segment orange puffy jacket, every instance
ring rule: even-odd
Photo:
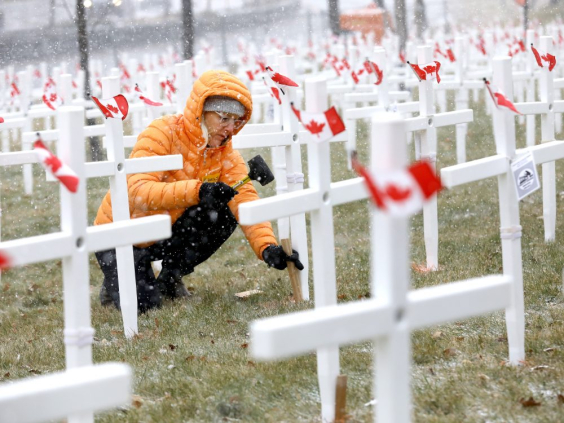
[[[169,115],[155,120],[140,134],[129,158],[158,156],[179,154],[183,155],[183,168],[179,170],[160,172],[133,174],[128,177],[129,206],[131,218],[160,214],[169,214],[173,224],[187,208],[199,203],[199,190],[202,182],[224,182],[230,186],[247,176],[248,172],[245,162],[238,151],[233,149],[231,139],[227,140],[222,146],[215,148],[208,147],[200,126],[206,97],[219,95],[231,97],[244,105],[247,111],[244,118],[247,122],[252,112],[252,100],[250,92],[238,78],[226,72],[218,70],[211,70],[204,73],[195,82],[183,114]],[[262,252],[268,245],[277,244],[270,223],[266,222],[249,226],[240,226],[258,258],[262,260]],[[238,221],[238,204],[259,199],[258,195],[251,182],[239,188],[239,193],[227,204]],[[105,196],[99,209],[94,224],[97,225],[112,222],[112,212],[110,191]],[[143,248],[152,244],[138,245]]]

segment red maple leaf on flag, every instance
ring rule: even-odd
[[[110,104],[108,104],[107,103],[106,108],[109,110],[113,113],[118,113],[119,111],[120,110],[116,107]]]
[[[403,189],[400,188],[395,185],[388,185],[386,188],[386,193],[389,197],[395,201],[400,201],[408,199],[411,195],[411,189],[407,188]]]
[[[1,116],[0,119],[0,123],[4,123],[4,120]]]
[[[54,174],[62,165],[60,161],[56,156],[52,155],[45,159],[45,165],[51,168],[51,169]]]
[[[319,138],[319,135],[323,130],[325,123],[321,123],[321,124],[313,120],[312,120],[306,125],[304,125],[307,130],[313,135],[317,135]]]

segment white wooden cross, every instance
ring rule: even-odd
[[[76,106],[63,106],[57,110],[60,135],[58,143],[58,157],[74,171],[80,179],[77,193],[71,193],[61,185],[60,190],[61,212],[61,232],[13,240],[0,243],[0,252],[8,257],[12,266],[18,266],[63,258],[63,290],[65,325],[64,336],[66,355],[66,368],[74,368],[92,364],[92,344],[94,331],[90,325],[89,253],[114,248],[118,246],[134,244],[171,237],[171,225],[169,216],[153,216],[92,227],[87,226],[86,176],[85,154],[82,142],[84,138],[83,118],[84,114],[83,108]],[[88,422],[92,418],[87,418],[79,421]]]
[[[98,365],[82,367],[48,375],[30,378],[0,385],[0,421],[4,423],[40,423],[63,419],[68,416],[78,416],[98,411],[103,411],[120,406],[127,406],[130,402],[132,387],[132,371],[128,365],[120,363],[107,363]]]
[[[314,297],[315,307],[320,308],[336,304],[337,299],[336,286],[333,214],[333,207],[342,204],[367,197],[366,190],[360,178],[331,184],[330,142],[319,143],[304,134],[303,139],[307,140],[309,188],[251,202],[239,206],[239,219],[241,224],[253,224],[288,216],[298,215],[309,212],[311,216],[311,237],[313,272]],[[335,381],[339,371],[339,354],[338,347],[318,348],[318,374],[322,404],[322,415],[325,420],[332,421],[334,414],[335,392]],[[319,77],[305,80],[306,108],[308,112],[324,112],[327,108],[327,87],[325,78]]]
[[[98,171],[97,176],[110,176],[110,187],[113,222],[130,221],[129,199],[128,195],[127,174],[144,172],[156,172],[183,168],[183,160],[181,155],[176,155],[129,159],[125,160],[123,140],[123,123],[121,119],[105,119],[106,132],[105,145],[107,151],[108,161],[88,163],[86,167],[93,171]],[[131,244],[116,247],[116,254],[120,300],[120,304],[123,320],[125,336],[129,338],[138,333],[137,314],[137,298],[133,248]],[[102,98],[111,98],[119,93],[119,77],[114,77],[102,78]]]
[[[505,308],[509,303],[511,287],[511,277],[498,275],[480,278],[410,291],[409,262],[409,218],[386,215],[372,207],[371,262],[371,299],[342,305],[331,305],[308,311],[256,321],[251,325],[251,353],[255,358],[263,360],[279,359],[304,353],[312,350],[337,349],[341,345],[370,340],[375,341],[374,389],[378,404],[375,408],[374,420],[380,423],[405,423],[411,420],[411,404],[410,381],[411,353],[410,339],[411,331],[433,325],[466,318]],[[396,115],[375,115],[372,124],[372,170],[386,172],[404,169],[407,164],[407,149],[405,139],[405,122]],[[322,413],[323,422],[332,422],[333,415]],[[336,384],[336,374],[331,374],[332,380],[327,382]]]
[[[529,116],[541,114],[541,142],[544,143],[555,141],[555,112],[560,113],[564,111],[564,101],[555,101],[554,94],[554,78],[553,73],[549,71],[547,65],[539,69],[540,73],[539,84],[540,102],[515,103],[515,107],[522,113]],[[555,240],[556,220],[556,186],[555,161],[543,162],[542,169],[543,203],[543,215],[545,234],[545,241],[549,242]],[[545,53],[555,54],[554,41],[551,36],[541,36],[539,50]],[[526,47],[530,49],[530,45]]]
[[[437,143],[437,128],[473,121],[473,111],[469,109],[435,114],[435,108],[433,86],[433,80],[420,80],[419,85],[419,117],[406,119],[406,127],[408,132],[415,132],[416,148],[420,145],[421,157],[430,161],[434,169],[436,165]],[[424,236],[426,252],[426,262],[428,270],[438,269],[438,225],[437,200],[434,196],[430,201],[425,204],[423,212],[424,220]],[[418,62],[420,67],[433,61],[432,49],[428,46],[417,47],[418,55]]]
[[[494,133],[497,155],[441,169],[441,177],[444,185],[450,188],[492,177],[498,176],[502,255],[504,274],[511,276],[513,283],[512,301],[511,306],[506,312],[506,319],[510,356],[510,362],[516,363],[525,359],[524,342],[524,310],[521,241],[521,230],[519,215],[519,204],[511,170],[510,163],[518,154],[515,145],[515,127],[514,114],[507,110],[493,107],[493,117]],[[513,98],[513,88],[511,66],[511,59],[507,57],[500,57],[493,60],[493,82],[504,94],[508,99]],[[564,157],[564,142],[552,141],[524,149],[531,152],[537,165],[559,159]]]

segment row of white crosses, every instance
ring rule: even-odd
[[[564,101],[555,101],[554,76],[545,62],[544,67],[540,68],[539,87],[540,102],[515,103],[515,107],[523,114],[533,118],[533,132],[534,130],[534,115],[541,115],[541,143],[545,143],[555,141],[555,113],[560,113],[564,112]],[[555,163],[552,161],[543,163],[542,168],[543,201],[543,214],[545,234],[545,241],[554,241],[555,237],[556,221],[556,186]],[[539,50],[544,54],[554,54],[554,41],[552,36],[544,36],[540,38]],[[534,137],[533,142],[529,145],[534,145]],[[529,131],[529,127],[527,127],[527,134]]]
[[[449,188],[495,176],[498,176],[503,269],[504,273],[513,279],[512,305],[506,312],[510,358],[511,363],[515,363],[524,359],[524,314],[523,281],[521,246],[521,228],[519,218],[519,205],[510,164],[519,154],[527,152],[532,153],[535,164],[546,164],[564,157],[564,141],[549,141],[516,152],[514,114],[504,108],[497,109],[494,105],[493,112],[494,135],[497,155],[442,169],[441,176],[444,184]],[[513,95],[513,87],[511,61],[509,57],[493,59],[493,83],[510,99]],[[549,113],[548,104],[545,104],[545,112]],[[549,79],[549,75],[543,75],[545,81]]]
[[[142,102],[135,102],[129,105],[129,109],[134,131],[140,132],[142,128],[165,112],[183,111],[185,103],[192,85],[192,61],[175,65],[178,81],[178,93],[176,103],[155,107],[146,105]],[[37,132],[31,131],[32,119],[55,116],[56,112],[46,107],[29,109],[27,116],[7,119],[0,129],[22,128],[22,150],[30,150],[37,136]],[[58,84],[59,92],[64,100],[64,104],[85,104],[84,100],[79,99],[70,101],[65,99],[72,99],[72,77],[68,74],[60,75]],[[146,81],[148,89],[146,95],[150,98],[158,98],[160,94],[159,76],[157,72],[147,72]],[[25,195],[31,195],[33,191],[33,184],[32,167],[29,163],[23,166],[24,185]],[[94,137],[106,135],[106,126],[102,124],[85,126],[85,137]],[[56,141],[59,132],[56,128],[39,131],[41,138],[47,142]],[[85,118],[98,118],[103,116],[98,108],[85,110]],[[113,77],[119,77],[118,69],[112,69]]]
[[[307,352],[316,349],[318,356],[318,375],[321,398],[322,422],[332,422],[335,416],[335,387],[339,370],[339,345],[374,339],[376,343],[375,394],[378,400],[375,416],[380,423],[399,423],[411,421],[411,400],[409,378],[411,358],[410,349],[410,332],[415,329],[506,308],[510,304],[511,278],[506,276],[492,276],[409,292],[409,267],[408,218],[388,216],[372,208],[371,262],[372,266],[371,300],[336,306],[335,265],[332,208],[337,205],[366,198],[367,193],[361,178],[330,184],[329,144],[310,142],[308,149],[311,187],[299,193],[291,193],[278,198],[261,200],[240,206],[240,217],[243,223],[248,224],[297,212],[311,212],[311,220],[315,294],[315,310],[267,319],[253,323],[251,330],[252,355],[261,360],[278,359]],[[387,172],[402,169],[407,165],[407,149],[405,141],[406,123],[396,115],[388,114],[373,120],[371,143],[373,170]],[[306,97],[308,107],[323,111],[325,98],[324,81],[306,80]]]
[[[4,242],[0,243],[0,253],[7,257],[12,266],[18,266],[63,258],[63,294],[65,323],[64,338],[67,369],[92,365],[92,346],[94,331],[91,327],[90,314],[89,253],[134,244],[171,237],[170,217],[162,215],[136,219],[131,221],[121,221],[89,228],[87,221],[86,178],[100,171],[89,172],[86,166],[83,144],[76,141],[84,139],[84,129],[82,125],[84,110],[77,106],[63,106],[57,111],[60,134],[58,145],[58,157],[75,172],[79,179],[78,190],[73,194],[61,185],[60,191],[61,213],[61,231],[54,233]],[[2,154],[2,165],[6,165],[5,156],[10,155],[11,164],[17,164],[20,155],[30,155],[26,152],[20,153]],[[92,422],[92,416],[87,414],[73,417],[69,422]],[[110,167],[117,165],[109,162]]]
[[[112,207],[114,222],[129,220],[129,205],[126,175],[131,173],[152,172],[182,168],[182,159],[181,155],[162,157],[126,160],[124,156],[123,133],[123,125],[120,119],[108,119],[104,125],[88,126],[84,128],[84,133],[90,136],[107,134],[105,139],[108,156],[107,161],[86,164],[87,177],[97,177],[110,176],[110,189],[112,197]],[[120,305],[123,317],[124,333],[128,338],[138,333],[137,316],[137,300],[132,245],[127,245],[116,248],[120,294]],[[38,158],[33,154],[16,154],[7,156],[6,160],[13,160],[9,157],[20,157],[18,164],[23,164],[26,187],[26,193],[30,192],[32,179],[31,170],[32,163],[36,163]],[[103,96],[109,98],[118,93],[119,81],[117,77],[103,78]],[[48,130],[39,134],[43,141],[58,141],[60,130]],[[25,150],[31,150],[33,141],[37,140],[37,133],[31,132],[23,134]],[[70,75],[62,75],[61,80],[68,83],[62,86],[70,85]],[[48,175],[48,181],[54,179]]]
[[[53,374],[30,378],[0,385],[0,421],[4,423],[40,423],[63,419],[70,415],[89,415],[94,412],[103,411],[120,406],[126,406],[130,403],[132,387],[132,372],[129,366],[121,363],[107,363],[98,365],[76,368]]]
[[[436,113],[435,110],[433,78],[429,77],[419,81],[419,103],[408,103],[396,106],[399,112],[411,112],[416,104],[420,115],[406,120],[406,133],[415,132],[416,155],[429,160],[435,166],[437,150],[437,128],[453,125],[464,124],[473,120],[473,111],[469,109],[443,113]],[[437,201],[434,197],[424,206],[424,235],[426,250],[426,265],[428,269],[438,269],[438,226]],[[354,119],[370,117],[379,107],[352,109],[345,112],[345,118],[349,126]],[[419,67],[432,63],[432,48],[428,46],[417,47]],[[385,52],[380,49],[376,51],[375,58],[376,63],[384,69]],[[354,150],[356,145],[352,133],[349,137],[349,150]]]

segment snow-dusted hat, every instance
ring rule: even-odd
[[[238,101],[230,97],[224,96],[210,96],[205,100],[203,111],[211,111],[228,113],[236,115],[241,118],[246,112],[246,108]]]

